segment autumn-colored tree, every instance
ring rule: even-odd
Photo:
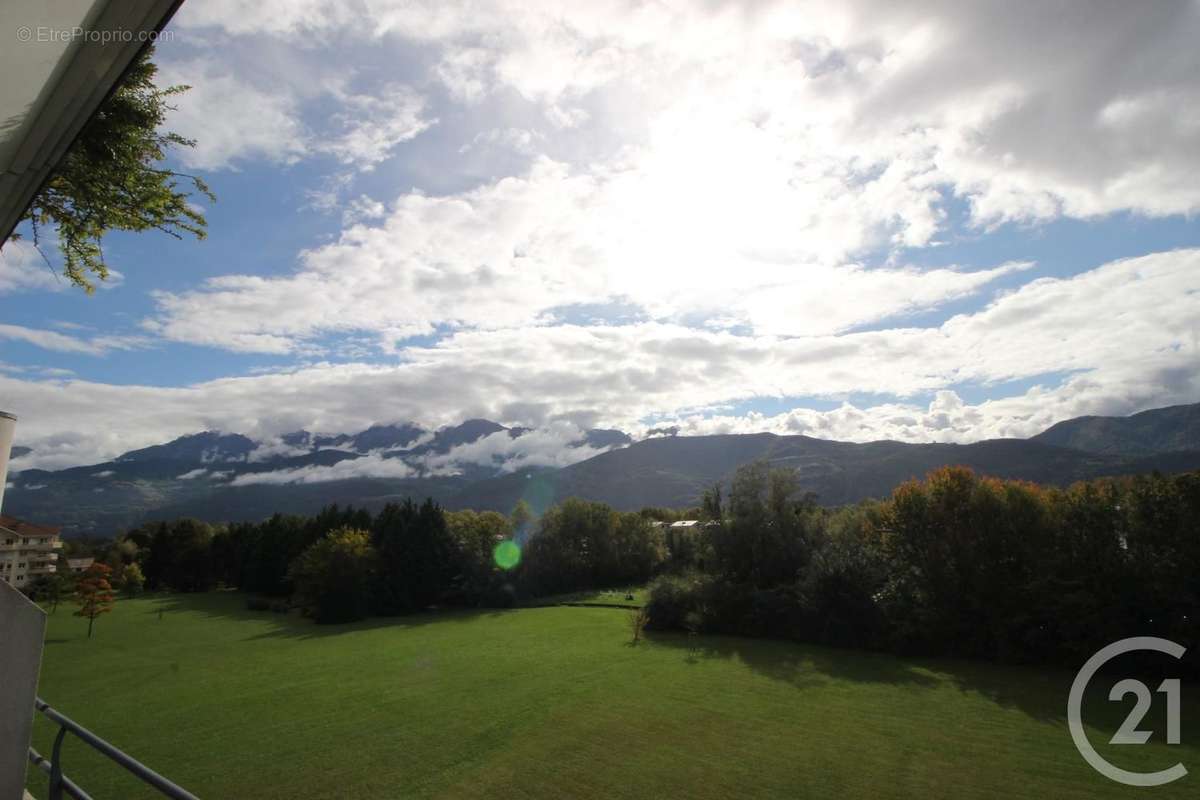
[[[141,592],[145,582],[145,577],[139,565],[135,562],[124,565],[120,574],[120,584],[122,589],[126,592],[127,596],[132,598]]]
[[[99,616],[112,610],[115,604],[115,595],[108,579],[112,571],[110,567],[102,563],[95,562],[81,575],[76,585],[75,599],[82,606],[74,615],[89,618],[88,637],[91,638],[95,619]]]

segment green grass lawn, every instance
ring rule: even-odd
[[[64,607],[50,619],[40,692],[50,704],[204,798],[464,797],[511,798],[971,798],[1196,797],[1200,779],[1195,773],[1166,788],[1133,790],[1096,775],[1074,750],[1063,716],[1071,674],[955,661],[919,661],[776,642],[709,637],[691,654],[683,636],[658,635],[635,647],[629,645],[628,611],[606,608],[551,607],[501,612],[459,612],[321,628],[300,619],[244,610],[243,598],[233,592],[119,602],[116,612],[97,621],[95,639],[86,640],[86,623]],[[65,770],[98,798],[155,797],[75,739],[67,738]],[[1184,746],[1102,747],[1120,765],[1148,772],[1181,761],[1198,773],[1200,752],[1187,721],[1200,719],[1200,710],[1184,685]],[[1093,742],[1107,741],[1124,712],[1100,695],[1088,718],[1107,718],[1108,733],[1093,732]],[[39,720],[35,745],[48,754],[53,728]],[[41,774],[29,783],[35,796],[46,797]]]

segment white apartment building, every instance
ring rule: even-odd
[[[18,588],[23,588],[39,576],[57,572],[58,551],[63,547],[59,538],[60,528],[35,525],[0,513],[0,579]],[[0,410],[0,508],[2,506],[7,477],[9,456],[16,420],[15,415]]]
[[[40,575],[51,574],[57,572],[57,562],[62,543],[59,537],[59,528],[40,526],[0,514],[0,580],[4,580],[17,588],[23,588]]]

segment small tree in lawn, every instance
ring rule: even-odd
[[[629,622],[631,630],[631,645],[635,646],[642,640],[645,628],[649,620],[649,615],[645,607],[630,611]]]
[[[81,576],[77,582],[75,597],[81,608],[74,615],[89,618],[88,638],[91,638],[95,618],[112,610],[115,603],[115,595],[108,579],[112,571],[109,566],[96,561]]]

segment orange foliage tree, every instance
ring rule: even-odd
[[[109,566],[98,562],[92,564],[82,575],[76,585],[75,599],[81,606],[74,616],[89,618],[88,637],[91,638],[95,619],[99,616],[112,610],[115,604],[115,594],[108,579],[112,571]]]

